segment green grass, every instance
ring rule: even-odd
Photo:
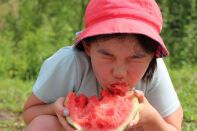
[[[24,124],[22,121],[21,115],[23,106],[24,103],[27,98],[27,97],[31,92],[31,88],[33,84],[33,82],[24,82],[20,80],[16,80],[12,79],[13,80],[7,79],[0,79],[1,83],[0,81],[0,131],[21,131],[24,126]]]
[[[33,82],[26,82],[19,80],[11,79],[13,80],[7,79],[0,79],[0,127],[0,131],[21,131],[24,127],[25,126],[22,120],[21,115],[23,105],[28,96],[31,92]],[[171,77],[183,107],[184,112],[183,131],[197,131],[197,99],[197,65],[195,66],[189,67],[185,67],[181,69],[177,69],[169,70]]]
[[[175,88],[177,92],[183,108],[184,112],[184,118],[183,127],[183,131],[197,131],[197,94],[197,66],[189,66],[181,69],[171,70],[169,70],[170,75],[174,84]]]

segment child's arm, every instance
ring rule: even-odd
[[[138,98],[140,103],[140,107],[139,120],[136,126],[142,126],[144,130],[145,131],[181,131],[181,125],[183,116],[183,112],[181,106],[173,113],[170,115],[164,118],[161,117],[161,116],[154,107],[151,106],[145,97],[144,98],[143,92],[140,91],[135,93]]]
[[[53,104],[47,104],[38,99],[33,93],[32,94],[28,99],[24,106],[23,114],[23,118],[26,124],[28,124],[35,118],[40,115],[55,115],[54,108],[53,109]]]
[[[63,116],[63,112],[64,108],[63,106],[64,98],[59,98],[56,102],[49,104],[47,104],[38,99],[34,94],[32,94],[27,101],[24,106],[23,117],[24,120],[26,124],[29,124],[32,120],[38,116],[43,115],[55,115],[59,114]]]
[[[65,109],[63,105],[65,98],[61,97],[57,99],[54,103],[48,104],[45,103],[40,100],[33,94],[29,97],[29,98],[25,104],[24,108],[23,117],[24,120],[27,125],[29,125],[33,119],[34,120],[37,117],[43,115],[53,115],[57,117],[59,121],[59,122],[62,126],[66,131],[74,131],[74,129],[69,126],[65,120],[65,115],[69,114],[68,113],[68,110],[66,114],[64,114]]]

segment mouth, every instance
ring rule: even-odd
[[[124,94],[128,91],[132,89],[131,88],[128,83],[124,82],[115,82],[117,83],[112,83],[108,88],[110,91],[111,92],[114,94]]]
[[[124,82],[115,82],[117,83],[113,83],[109,86],[113,88],[114,87],[119,86],[124,87],[128,87],[130,85],[128,83]]]

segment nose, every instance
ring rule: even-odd
[[[123,66],[119,67],[117,67],[113,69],[113,77],[118,80],[121,80],[125,78],[127,74],[127,69]]]

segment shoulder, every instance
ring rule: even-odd
[[[157,61],[157,68],[156,68],[154,73],[153,76],[153,77],[149,84],[147,84],[149,88],[158,87],[160,87],[156,85],[163,83],[161,84],[168,85],[169,87],[169,84],[171,84],[171,79],[170,78],[167,68],[163,59],[162,58],[158,58]],[[171,86],[173,85],[170,85]]]
[[[80,51],[71,46],[67,46],[60,49],[50,57],[47,59],[45,61],[42,66],[40,73],[41,74],[43,74],[48,77],[53,77],[54,75],[58,78],[62,77],[63,78],[67,78],[68,80],[68,75],[70,80],[72,76],[74,80],[75,77],[76,81],[78,78],[79,82],[81,78],[85,72],[88,72],[90,65],[88,56],[82,51]]]
[[[162,58],[158,58],[157,61],[157,67],[155,71],[154,76],[160,76],[168,74],[167,68],[163,59]],[[164,73],[164,74],[163,75],[163,73]]]
[[[154,73],[152,80],[148,85],[149,85],[149,88],[157,87],[164,88],[167,86],[171,88],[173,88],[173,86],[170,76],[168,72],[168,70],[164,61],[162,58],[158,58],[157,61],[157,67]]]
[[[35,95],[43,101],[48,103],[51,102],[55,101],[58,97],[63,96],[68,93],[68,91],[78,90],[81,84],[82,79],[87,73],[85,72],[89,72],[89,67],[88,56],[83,52],[79,51],[72,47],[68,46],[69,47],[64,47],[60,49],[50,57],[46,59],[42,66],[37,79],[35,83],[33,88],[34,92]]]
[[[86,54],[82,51],[80,51],[75,48],[71,46],[68,46],[64,47],[60,49],[51,56],[44,61],[44,64],[57,65],[57,64],[60,65],[66,65],[68,66],[70,64],[74,64],[71,66],[78,65],[73,63],[76,63],[81,64],[88,63],[88,58]]]

